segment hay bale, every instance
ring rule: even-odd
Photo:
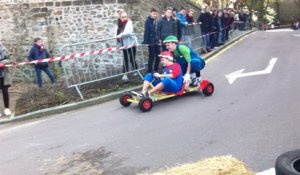
[[[218,157],[215,157],[206,159],[195,163],[187,164],[171,168],[169,168],[163,172],[151,174],[152,175],[255,175],[253,172],[249,171],[245,164],[237,159],[231,156],[222,156]]]

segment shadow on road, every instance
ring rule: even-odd
[[[117,156],[113,153],[109,151],[106,151],[104,147],[100,147],[96,149],[83,152],[78,152],[66,157],[62,156],[58,157],[53,160],[48,160],[44,161],[43,174],[51,175],[72,174],[82,174],[105,175],[132,175],[142,171],[147,168],[141,168],[127,167],[123,165],[127,158],[121,158]]]

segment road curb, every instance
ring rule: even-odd
[[[127,91],[131,91],[139,89],[143,86],[139,85],[125,90],[115,92],[98,97],[91,99],[70,104],[63,105],[40,110],[22,115],[17,116],[13,116],[9,118],[3,119],[0,120],[0,124],[5,124],[11,122],[21,121],[29,119],[39,118],[45,116],[53,115],[75,110],[82,108],[87,107],[94,105],[100,104],[104,102],[118,98],[121,94]]]
[[[121,94],[127,91],[130,91],[139,89],[143,86],[139,85],[141,86],[137,86],[124,90],[115,92],[91,99],[85,100],[83,101],[70,104],[44,109],[32,112],[23,115],[15,116],[13,115],[9,118],[0,119],[0,124],[4,124],[12,122],[22,121],[30,119],[38,118],[51,115],[58,114],[66,112],[71,111],[90,106],[100,104],[104,102],[118,98]],[[203,57],[204,60],[208,60],[210,58],[239,40],[244,37],[256,30],[252,30],[244,34],[231,40],[224,45],[213,51],[209,53]]]

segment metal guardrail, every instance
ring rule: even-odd
[[[120,49],[120,45],[118,45],[116,38],[110,38],[106,39],[98,40],[95,41],[78,43],[66,45],[62,47],[61,52],[67,55],[75,53],[82,53],[88,51],[93,51],[101,49],[105,49],[101,53],[94,55],[89,55],[78,58],[75,58],[62,61],[62,65],[64,72],[65,80],[68,88],[75,87],[78,93],[83,100],[84,98],[80,90],[80,86],[115,77],[134,72],[136,72],[142,77],[143,77],[139,70],[144,70],[146,65],[147,60],[145,60],[144,53],[144,45],[138,45],[125,49]],[[127,54],[128,58],[128,70],[124,71],[124,55]],[[132,59],[131,55],[135,55],[135,59]],[[135,62],[137,64],[130,64]]]

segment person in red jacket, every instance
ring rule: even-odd
[[[144,78],[143,88],[141,94],[139,94],[143,97],[149,97],[153,99],[153,93],[156,92],[160,91],[170,93],[175,93],[180,91],[182,87],[183,83],[183,77],[181,68],[179,64],[172,61],[174,61],[173,54],[169,51],[164,51],[158,56],[161,58],[161,62],[163,66],[163,73],[148,73]],[[150,90],[148,90],[151,84],[155,87]]]

